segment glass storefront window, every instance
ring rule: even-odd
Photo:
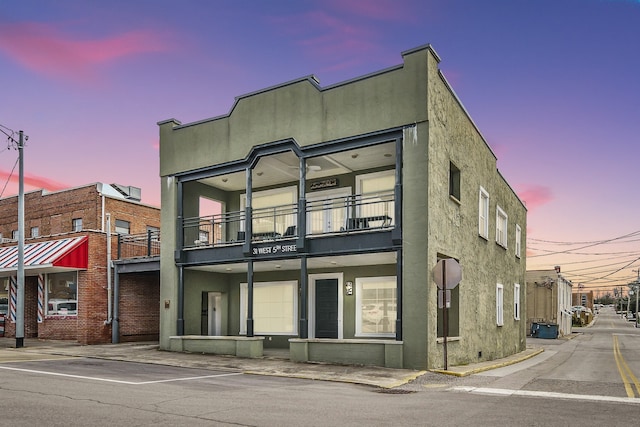
[[[397,314],[396,281],[396,276],[383,277],[356,278],[356,335],[363,336],[395,336],[395,326]]]
[[[53,273],[47,274],[46,284],[47,306],[46,315],[77,315],[77,271],[69,272]]]
[[[0,314],[4,315],[8,315],[8,310],[9,278],[0,278]]]
[[[296,281],[287,282],[274,282],[254,283],[253,306],[254,334],[297,335],[297,291],[298,287]],[[248,287],[247,283],[241,283],[241,293],[240,334],[246,334],[246,326],[248,307]]]

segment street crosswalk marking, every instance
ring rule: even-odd
[[[497,388],[479,387],[459,386],[448,389],[452,391],[475,393],[498,396],[540,397],[557,399],[578,400],[624,403],[640,405],[640,398],[622,397],[595,395],[588,395],[538,391],[501,389]]]
[[[183,381],[204,379],[240,375],[243,373],[229,373],[210,375],[192,377],[176,378],[146,381],[129,381],[105,378],[68,374],[62,373],[28,369],[18,368],[6,366],[0,366],[0,369],[14,371],[37,374],[79,379],[83,379],[97,381],[131,385],[144,385],[161,383]]]

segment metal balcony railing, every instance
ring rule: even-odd
[[[395,225],[394,216],[395,203],[394,192],[390,191],[353,195],[320,200],[307,201],[305,210],[307,227],[304,234],[309,237],[333,233],[346,233],[384,229]],[[191,248],[242,243],[246,237],[244,210],[219,214],[184,219],[182,224],[184,248]],[[298,207],[294,204],[266,208],[252,209],[252,241],[287,239],[297,237],[300,231],[297,223]]]
[[[156,230],[152,231],[151,230],[146,233],[140,234],[118,234],[117,258],[122,259],[158,256],[160,255],[160,231]]]

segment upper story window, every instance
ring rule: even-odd
[[[289,226],[296,224],[294,206],[297,200],[297,187],[293,186],[285,187],[268,190],[258,191],[252,193],[251,203],[253,214],[252,230],[255,235],[263,233],[272,233],[270,235],[283,234]],[[246,194],[241,194],[240,201],[241,209],[243,212],[247,204],[247,199]],[[244,232],[244,223],[241,221],[240,228]]]
[[[12,239],[14,240],[18,240],[19,238],[19,231],[17,230],[13,230],[12,233]]]
[[[454,198],[455,200],[460,201],[461,199],[461,176],[460,169],[454,164],[450,161],[449,178],[449,192],[450,196]]]
[[[116,219],[115,224],[115,232],[118,234],[130,234],[130,222]]]
[[[516,224],[516,228],[515,245],[516,245],[515,249],[515,253],[516,257],[520,258],[521,256],[521,228],[520,226]]]
[[[520,320],[520,313],[521,309],[520,302],[520,284],[515,283],[517,284],[514,284],[514,319],[516,320]]]
[[[39,227],[35,226],[37,227],[31,227],[31,236],[32,238],[39,237],[40,233],[39,232]]]
[[[498,205],[496,212],[496,242],[505,248],[507,247],[507,232],[508,218],[506,213]]]
[[[497,326],[503,326],[504,322],[503,311],[504,289],[502,284],[496,284],[496,322]]]
[[[356,177],[356,193],[359,195],[353,200],[356,204],[356,217],[381,218],[383,223],[388,225],[393,223],[394,205],[393,201],[395,181],[395,170],[384,171],[360,175]]]
[[[72,231],[77,232],[82,231],[83,227],[83,222],[82,218],[76,218],[72,219]]]
[[[479,200],[479,235],[487,240],[489,237],[489,194],[484,188],[480,187]]]

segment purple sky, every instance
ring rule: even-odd
[[[237,96],[314,73],[325,86],[402,63],[401,52],[428,43],[440,54],[441,68],[496,154],[500,171],[528,206],[528,269],[547,269],[560,264],[565,277],[597,291],[637,279],[640,266],[640,139],[640,0],[359,0],[287,1],[139,0],[28,0],[0,3],[0,125],[29,135],[25,152],[25,188],[55,190],[99,181],[142,187],[143,203],[159,205],[158,122],[173,117],[185,123],[228,113]],[[8,149],[0,134],[0,191],[3,197],[17,194],[17,151]]]

